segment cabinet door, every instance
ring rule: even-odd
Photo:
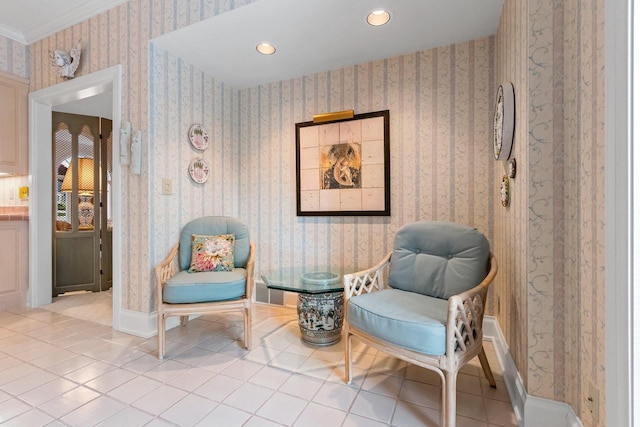
[[[27,225],[27,221],[0,221],[0,253],[0,271],[3,275],[0,279],[0,311],[8,307],[26,306],[26,296],[28,285],[28,246],[27,242],[28,236]]]
[[[26,81],[17,77],[12,77],[0,72],[0,172],[28,174],[28,136],[27,113],[27,98],[28,90]]]

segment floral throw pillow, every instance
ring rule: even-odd
[[[227,271],[233,270],[234,266],[234,248],[235,234],[227,234],[208,236],[210,235],[200,235],[192,234],[192,249],[191,264],[188,272]]]

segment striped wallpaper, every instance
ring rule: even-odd
[[[290,265],[319,265],[338,264],[354,268],[370,266],[391,249],[393,235],[400,225],[420,219],[450,220],[475,225],[490,237],[493,211],[492,170],[494,164],[489,155],[489,132],[493,94],[493,39],[489,38],[238,91],[232,91],[167,53],[152,47],[151,97],[153,154],[152,169],[157,188],[153,191],[152,222],[152,261],[161,260],[176,239],[178,229],[174,226],[206,213],[236,215],[247,222],[257,245],[256,271],[260,272]],[[353,109],[358,113],[389,109],[391,137],[391,217],[297,217],[295,209],[295,123],[310,120],[316,112]],[[202,122],[212,135],[210,145],[204,154],[212,169],[212,176],[206,184],[194,184],[187,176],[188,161],[199,153],[188,144],[187,134],[190,124]],[[160,196],[160,177],[171,177],[177,181],[176,195]]]
[[[552,1],[530,0],[526,3],[507,0],[496,39],[498,79],[514,81],[519,115],[515,146],[520,171],[514,182],[515,198],[513,207],[496,215],[496,242],[500,247],[521,246],[515,253],[525,255],[519,258],[503,256],[503,269],[498,279],[513,299],[499,319],[509,339],[514,358],[531,394],[571,403],[585,426],[596,426],[585,404],[591,380],[600,390],[600,420],[605,418],[604,253],[604,0],[556,0]],[[519,325],[526,325],[523,335]]]
[[[26,79],[29,78],[29,50],[28,46],[0,35],[0,71],[15,75]]]
[[[529,133],[527,120],[528,114],[528,93],[527,74],[528,40],[526,35],[528,19],[526,14],[528,2],[518,1],[505,1],[496,37],[496,84],[512,82],[514,86],[516,114],[514,138],[511,156],[517,160],[516,177],[510,180],[511,199],[509,208],[498,207],[495,216],[495,239],[494,250],[500,263],[495,283],[500,300],[497,316],[515,362],[526,384],[528,379],[527,373],[529,366],[528,350],[529,334],[525,332],[529,326],[527,299],[527,280],[529,252],[529,229],[527,220],[529,212],[528,195],[529,172],[528,174],[529,153],[527,141]],[[494,181],[497,186],[506,172],[506,162],[496,162]]]
[[[418,219],[452,220],[475,225],[489,236],[500,263],[500,274],[493,287],[489,311],[497,315],[530,394],[570,402],[588,427],[591,421],[582,404],[590,378],[604,391],[604,298],[603,83],[603,0],[506,0],[497,36],[238,91],[234,90],[149,44],[156,36],[247,4],[251,0],[133,0],[29,46],[28,73],[33,91],[62,82],[49,64],[48,51],[82,40],[85,58],[77,74],[83,75],[117,64],[123,64],[123,119],[144,132],[143,171],[139,177],[123,170],[123,238],[126,243],[123,261],[123,308],[144,312],[153,311],[152,266],[166,254],[182,223],[204,214],[234,215],[246,221],[258,246],[256,272],[300,262],[323,264],[338,260],[354,268],[371,264],[390,248],[392,235],[401,224]],[[389,109],[391,116],[391,218],[295,217],[294,123],[310,120],[314,113],[350,109],[358,113]],[[512,183],[512,207],[501,208],[497,196],[504,165],[493,160],[489,151],[491,118],[496,84],[506,80],[515,84],[518,114],[515,147],[519,173]],[[200,121],[211,134],[211,144],[204,154],[213,171],[205,185],[194,185],[185,173],[189,160],[196,154],[185,137],[191,123]],[[176,194],[161,196],[159,179],[172,178]],[[0,38],[0,66],[6,67],[2,45]],[[604,416],[604,397],[599,412]]]
[[[143,130],[142,173],[136,176],[127,168],[122,168],[122,204],[123,222],[122,237],[124,242],[122,263],[123,273],[123,308],[147,313],[153,311],[152,255],[151,238],[158,231],[152,228],[149,212],[152,195],[152,180],[150,155],[154,142],[149,139],[151,117],[148,110],[150,86],[149,71],[150,59],[149,40],[165,33],[250,3],[251,0],[133,0],[29,45],[30,71],[30,91],[38,90],[63,82],[50,64],[49,52],[57,48],[69,48],[78,41],[82,42],[82,60],[75,76],[85,75],[120,63],[123,69],[122,110],[122,120],[131,122],[133,129]]]

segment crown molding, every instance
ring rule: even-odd
[[[23,31],[4,25],[0,24],[0,34],[24,44],[29,45],[39,40],[63,30],[92,17],[114,8],[129,1],[130,0],[90,0],[66,10],[62,10],[58,13],[37,24],[34,28]]]
[[[0,24],[0,35],[26,45],[27,42],[22,32],[14,28],[4,24]]]

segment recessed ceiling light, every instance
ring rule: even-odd
[[[367,17],[367,21],[370,25],[375,26],[380,26],[384,25],[389,22],[390,18],[390,13],[385,10],[381,9],[379,10],[375,10],[370,13]]]
[[[274,54],[276,50],[275,46],[274,46],[269,43],[260,43],[256,46],[256,50],[261,54],[266,55],[270,55]]]

